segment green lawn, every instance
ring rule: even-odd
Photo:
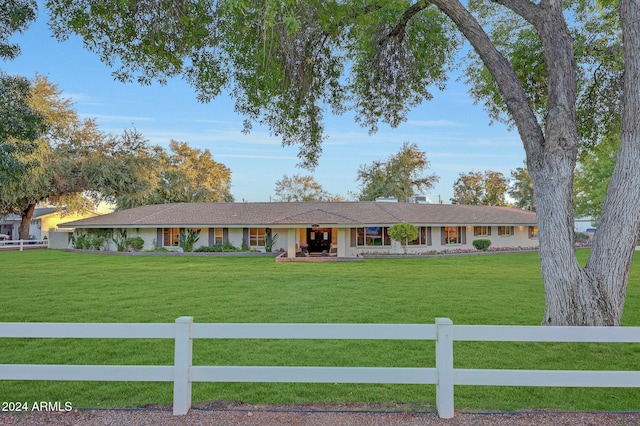
[[[370,259],[360,263],[275,263],[272,258],[198,257],[126,257],[41,250],[0,253],[0,321],[75,322],[172,322],[181,315],[193,316],[196,322],[417,323],[433,323],[436,317],[448,317],[458,324],[538,325],[543,315],[544,301],[537,253],[414,259]],[[194,344],[194,365],[310,365],[434,367],[434,342],[347,341],[197,340]],[[455,344],[455,368],[619,369],[640,370],[640,344],[540,344],[459,342]],[[195,383],[193,401],[230,400],[271,403],[337,401],[435,403],[435,385],[235,384]],[[1,339],[0,344],[0,363],[103,364],[172,364],[173,345],[171,340]],[[471,410],[514,410],[544,408],[575,410],[640,410],[640,389],[529,388],[456,386],[456,408]],[[75,407],[120,407],[172,403],[172,384],[168,383],[38,382],[0,381],[0,396],[3,401],[71,401]],[[633,265],[623,323],[640,327],[640,266]],[[579,252],[584,261],[588,252]]]

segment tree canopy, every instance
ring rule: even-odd
[[[526,167],[520,167],[511,171],[511,184],[507,192],[514,201],[515,207],[531,211],[535,211],[535,206],[533,185],[531,179],[531,177]]]
[[[45,201],[67,211],[93,207],[83,196],[92,194],[94,201],[105,200],[114,201],[118,195],[129,192],[144,192],[149,184],[145,177],[145,164],[140,161],[130,149],[136,145],[137,133],[126,133],[120,138],[103,135],[92,120],[80,120],[69,99],[63,97],[57,86],[41,76],[37,76],[30,86],[29,108],[45,120],[47,130],[33,141],[33,149],[26,152],[15,150],[11,155],[12,161],[27,165],[25,171],[16,177],[0,179],[0,212],[17,214],[23,218],[18,232],[21,239],[29,239],[29,224],[36,205]],[[24,143],[18,139],[14,139],[16,144]]]
[[[16,33],[20,33],[27,29],[31,22],[35,20],[37,11],[37,5],[36,0],[4,0],[2,8],[0,8],[0,59],[13,59],[20,54],[20,46],[16,44],[10,43],[9,39]]]
[[[275,182],[275,201],[286,202],[298,202],[321,201],[337,201],[338,197],[334,197],[324,190],[321,185],[317,182],[313,176],[307,175],[301,175],[297,174],[290,177],[285,174],[282,179]]]
[[[451,63],[458,39],[451,23],[432,6],[420,2],[407,12],[407,2],[348,2],[317,0],[305,2],[269,0],[265,2],[194,0],[176,2],[136,1],[105,4],[101,1],[67,0],[50,0],[45,3],[51,12],[53,31],[60,40],[73,32],[85,38],[85,46],[111,65],[119,64],[113,75],[120,80],[147,83],[181,75],[195,88],[199,99],[206,101],[228,90],[236,101],[236,110],[247,117],[246,130],[254,120],[267,123],[275,134],[281,136],[285,145],[298,144],[301,163],[310,166],[316,165],[324,137],[323,117],[326,108],[338,113],[354,109],[363,126],[375,131],[379,120],[396,126],[403,121],[410,108],[431,97],[430,86],[442,87],[447,77],[443,72]]]
[[[0,184],[17,179],[19,175],[25,172],[28,165],[19,159],[19,155],[25,155],[31,152],[36,146],[35,140],[46,130],[46,123],[43,116],[30,107],[31,92],[29,79],[19,76],[10,76],[0,71]]]
[[[507,205],[506,196],[508,185],[508,179],[500,172],[488,170],[484,172],[476,172],[460,173],[459,177],[455,182],[453,187],[454,193],[454,197],[450,200],[454,204],[468,204],[479,205],[502,206]]]
[[[414,196],[420,195],[429,190],[440,178],[434,174],[425,176],[424,172],[430,165],[425,152],[419,150],[417,144],[405,142],[399,152],[389,157],[386,161],[375,161],[368,165],[361,165],[358,171],[357,179],[360,183],[360,192],[357,197],[362,201],[372,201],[382,197],[392,197],[403,203]]]
[[[575,182],[576,206],[576,215],[579,217],[590,217],[595,225],[599,222],[607,191],[614,169],[617,152],[619,148],[619,135],[611,135],[603,140],[600,144],[582,153],[579,158],[579,164],[576,171]]]
[[[153,183],[150,191],[142,194],[130,191],[117,199],[117,209],[137,207],[141,205],[186,202],[226,202],[233,201],[233,197],[230,192],[231,184],[231,171],[224,164],[217,162],[213,159],[209,150],[203,150],[192,148],[187,143],[171,140],[169,147],[169,153],[157,145],[144,153],[149,162],[148,179]]]

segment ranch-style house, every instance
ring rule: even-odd
[[[353,257],[363,254],[376,254],[403,253],[401,244],[391,239],[388,233],[389,226],[406,221],[419,227],[418,237],[407,245],[409,254],[472,248],[475,239],[490,239],[492,247],[538,247],[538,233],[535,213],[508,207],[465,205],[374,202],[257,202],[252,203],[186,203],[150,205],[60,224],[60,228],[71,229],[76,235],[103,230],[119,231],[126,230],[129,237],[141,236],[144,240],[144,249],[163,248],[178,249],[178,236],[182,230],[199,229],[201,234],[194,248],[228,242],[236,247],[246,246],[261,251],[265,251],[265,241],[277,234],[272,251],[286,253],[288,258],[302,255],[319,256]],[[116,251],[112,241],[106,249]]]

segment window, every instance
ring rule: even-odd
[[[466,244],[466,234],[465,232],[466,228],[461,226],[447,226],[442,228],[442,241],[441,241],[443,245],[449,245]]]
[[[390,246],[391,242],[390,238],[388,234],[388,227],[366,227],[362,228],[357,228],[357,246]]]
[[[491,228],[487,226],[475,226],[474,229],[474,236],[478,236],[483,237],[492,235],[491,234]]]
[[[499,226],[498,229],[498,235],[503,236],[510,236],[514,235],[514,227],[512,226]]]
[[[213,239],[212,243],[215,244],[222,244],[223,242],[223,228],[214,228],[213,233]]]
[[[429,245],[431,244],[430,237],[430,228],[428,231],[427,227],[418,227],[418,235],[415,239],[408,242],[409,245]]]
[[[538,230],[538,226],[529,226],[529,238],[533,239],[537,239],[539,237]]]
[[[178,246],[178,241],[180,230],[180,228],[164,228],[163,231],[163,246]]]
[[[249,228],[249,245],[252,247],[264,247],[265,243],[266,228]]]

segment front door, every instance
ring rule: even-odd
[[[310,253],[321,253],[324,251],[329,252],[331,241],[331,228],[307,228],[307,242],[309,246],[308,249]]]

